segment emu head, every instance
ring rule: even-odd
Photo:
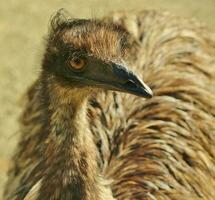
[[[152,97],[152,92],[150,89],[140,78],[127,68],[125,61],[125,58],[132,44],[132,38],[129,34],[123,27],[110,23],[93,19],[76,19],[68,18],[61,9],[51,20],[51,27],[43,63],[43,70],[56,77],[67,85],[77,88],[89,88],[94,89],[99,88],[120,91],[129,93],[144,97]]]

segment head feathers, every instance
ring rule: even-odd
[[[53,49],[61,51],[67,49],[80,50],[84,51],[93,56],[103,60],[120,60],[125,55],[126,49],[130,47],[129,43],[130,37],[129,33],[122,27],[113,23],[103,22],[99,20],[95,19],[76,19],[71,17],[65,9],[60,9],[51,19],[50,24],[49,39],[48,37],[49,45],[48,43],[49,49]]]

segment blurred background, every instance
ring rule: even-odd
[[[19,100],[26,90],[36,77],[39,71],[40,62],[40,58],[42,54],[43,46],[43,39],[47,32],[47,26],[50,16],[57,10],[62,7],[67,9],[75,17],[87,18],[92,17],[97,17],[107,15],[109,11],[118,10],[135,10],[150,9],[167,10],[178,15],[193,18],[193,17],[206,24],[210,29],[215,31],[215,0],[182,0],[178,1],[168,0],[45,0],[39,0],[35,1],[31,0],[2,0],[0,3],[0,200],[3,187],[6,180],[6,174],[9,164],[9,160],[17,141],[18,136],[18,126],[17,119],[21,109],[19,104]]]

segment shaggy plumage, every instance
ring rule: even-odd
[[[65,84],[61,85],[45,73],[36,82],[28,92],[26,107],[21,119],[21,139],[14,157],[13,162],[5,192],[6,199],[71,199],[66,190],[74,191],[73,199],[111,199],[112,194],[116,199],[123,200],[147,199],[154,200],[171,200],[196,199],[215,200],[215,57],[215,37],[203,26],[193,20],[189,20],[154,11],[144,11],[137,13],[115,13],[101,21],[102,31],[95,30],[95,43],[102,33],[106,39],[100,41],[103,53],[99,54],[99,49],[92,50],[97,55],[106,59],[110,57],[118,58],[129,64],[132,69],[139,74],[152,89],[155,96],[147,101],[132,95],[115,92],[100,92],[91,97],[88,102],[84,102],[88,108],[88,120],[84,121],[86,113],[82,109],[77,116],[79,123],[75,125],[75,129],[83,129],[87,131],[85,139],[81,146],[76,146],[79,137],[71,138],[66,134],[62,137],[57,134],[62,128],[69,130],[73,129],[72,120],[62,127],[61,123],[70,117],[75,108],[71,105],[64,107],[58,106],[58,102],[50,96],[47,101],[47,91],[55,91],[63,101],[69,102],[70,91],[65,89]],[[124,56],[117,57],[117,48],[108,52],[107,49],[112,47],[108,41],[115,44],[119,41],[125,42],[126,46]],[[80,46],[86,45],[89,49],[94,47],[90,42],[85,43],[84,37]],[[77,95],[72,101],[80,101],[84,96]],[[121,39],[121,33],[128,35],[129,39]],[[74,36],[65,33],[66,41]],[[114,23],[110,31],[106,24]],[[66,185],[72,178],[74,185]],[[58,108],[54,113],[50,111],[53,107]],[[101,192],[97,192],[103,189],[102,196],[95,196]],[[90,132],[86,129],[88,121]],[[97,166],[95,157],[99,157]],[[62,146],[62,140],[67,142]],[[52,132],[56,133],[50,137]],[[90,137],[92,132],[94,137]],[[67,150],[72,148],[72,152]]]

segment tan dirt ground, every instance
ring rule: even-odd
[[[134,9],[138,10],[148,8],[167,10],[181,16],[194,17],[203,22],[211,29],[215,31],[215,0],[182,0],[178,1],[174,0],[92,0],[39,0],[35,1],[31,0],[1,0],[0,3],[0,86],[0,200],[4,182],[6,179],[6,173],[9,163],[9,159],[17,140],[18,132],[17,118],[20,111],[20,107],[18,101],[23,93],[35,78],[38,73],[40,64],[40,57],[43,47],[43,37],[47,31],[47,25],[51,14],[58,9],[63,7],[68,9],[74,17],[94,17],[104,15],[113,10],[129,10]]]

